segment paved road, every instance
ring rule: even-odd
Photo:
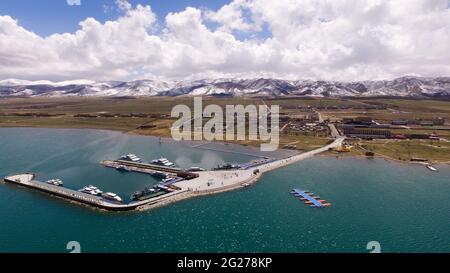
[[[219,191],[223,188],[226,188],[235,185],[237,185],[256,180],[258,178],[264,173],[293,164],[302,160],[312,157],[317,154],[327,151],[331,148],[335,148],[341,146],[345,138],[346,137],[339,137],[332,142],[332,143],[317,149],[307,152],[271,162],[244,170],[216,171],[209,171],[199,172],[200,177],[190,180],[186,180],[174,184],[184,189],[188,189],[200,191],[204,190]],[[253,174],[255,170],[260,170],[258,175]]]
[[[332,137],[336,139],[341,137],[340,133],[339,132],[334,124],[328,124],[329,127],[331,132]]]

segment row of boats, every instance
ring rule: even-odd
[[[228,170],[239,169],[240,167],[240,165],[234,164],[226,163],[221,165],[220,165],[213,169],[214,170]]]
[[[111,192],[107,192],[105,193],[102,191],[97,187],[90,185],[88,185],[77,191],[81,192],[95,196],[100,196],[105,200],[114,202],[123,203],[123,201],[121,197],[116,194]],[[51,179],[45,182],[50,185],[62,187],[64,184],[62,180],[60,179]]]
[[[166,158],[162,157],[162,158],[152,160],[150,163],[154,165],[162,166],[167,167],[174,167],[177,165]],[[139,163],[143,163],[142,159],[137,156],[134,154],[128,154],[120,157],[121,160],[130,161],[130,162]],[[205,171],[203,170],[206,170],[200,167],[191,167],[186,170],[186,171],[193,172]],[[120,171],[130,171],[129,167],[128,167],[124,165],[119,165],[115,168]],[[224,169],[237,168],[240,166],[236,165],[231,165],[233,166],[225,166],[221,167]]]
[[[123,201],[121,197],[114,193],[110,192],[103,193],[100,189],[94,186],[90,185],[88,185],[78,191],[81,192],[96,196],[101,196],[103,199],[114,202],[122,203]]]
[[[130,199],[135,200],[140,200],[148,198],[177,190],[180,189],[172,184],[178,181],[178,177],[169,176],[163,172],[157,171],[153,174],[163,180],[160,183],[154,186],[144,188],[143,190],[134,192]],[[123,199],[115,193],[109,192],[105,193],[98,188],[92,185],[88,185],[77,191],[96,196],[101,196],[103,199],[114,202],[123,203]],[[175,164],[166,158],[159,158],[151,161],[151,164],[167,167],[174,167]],[[128,154],[120,157],[121,160],[129,161],[135,163],[142,163],[142,159],[134,154]],[[48,184],[56,186],[63,186],[63,181],[60,179],[52,179],[47,181]],[[240,167],[237,165],[226,164],[215,169],[234,169]],[[119,171],[132,171],[127,165],[119,165],[115,168]],[[204,171],[204,169],[199,167],[192,167],[186,170],[192,172]]]
[[[116,170],[123,172],[129,172],[133,170],[129,167],[125,165],[120,164],[115,167]],[[166,178],[167,176],[167,174],[163,172],[159,171],[156,171],[152,173],[153,176],[159,178]],[[197,172],[204,171],[206,170],[200,167],[191,167],[187,169],[186,170],[186,171],[191,172]]]
[[[166,158],[158,158],[160,159],[155,159],[151,161],[151,164],[168,167],[174,167],[175,165],[176,164],[170,161]],[[142,163],[142,159],[137,156],[134,154],[128,154],[120,157],[121,160],[124,160],[136,163]]]
[[[132,194],[131,199],[135,201],[138,201],[151,198],[154,197],[178,190],[181,189],[171,184],[167,185],[164,185],[160,183],[156,185],[147,187],[140,191],[137,191]]]

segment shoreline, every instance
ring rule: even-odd
[[[166,136],[151,135],[147,134],[142,134],[132,131],[127,131],[116,129],[87,128],[71,128],[63,127],[27,126],[0,126],[0,129],[37,129],[60,130],[82,130],[95,131],[114,132],[128,135],[141,137],[160,138],[163,140],[169,140],[166,142],[171,142],[175,141],[171,138]],[[255,146],[251,145],[245,145],[237,143],[232,143],[224,141],[209,141],[203,140],[199,141],[193,140],[183,140],[174,142],[180,143],[184,143],[194,145],[201,144],[209,144],[232,145],[236,145],[248,149],[254,150],[256,152],[260,150]],[[374,156],[374,158],[382,158],[391,161],[402,163],[413,164],[418,164],[415,162],[405,161],[397,159],[384,155],[379,154]],[[430,160],[432,161],[427,162],[434,165],[450,165],[450,160],[448,161]],[[344,154],[339,157],[367,158],[363,155],[348,155]],[[287,153],[291,152],[295,152],[300,155],[301,150],[285,150],[281,148],[277,150],[282,150]],[[335,157],[335,155],[319,155],[326,157]],[[226,153],[231,151],[218,151],[220,152],[224,152]]]
[[[450,165],[450,161],[436,161],[422,162],[416,161],[418,162],[412,161],[406,161],[393,158],[388,156],[382,155],[377,155],[370,157],[368,157],[364,155],[344,155],[346,154],[341,155],[335,154],[337,155],[323,154],[319,154],[321,155],[316,155],[317,157],[342,158],[365,159],[369,159],[373,158],[382,159],[389,162],[394,162],[403,164],[414,165],[423,165],[427,164],[434,165],[446,165],[444,166]]]
[[[185,143],[193,145],[204,144],[236,145],[244,148],[253,150],[256,152],[260,151],[256,146],[249,144],[245,145],[238,143],[234,143],[223,141],[190,140],[186,140],[176,141],[171,138],[167,136],[152,135],[146,134],[141,134],[137,132],[133,131],[126,131],[118,129],[86,128],[88,127],[72,128],[63,127],[27,126],[0,126],[0,129],[38,129],[61,130],[80,130],[114,132],[128,135],[141,137],[160,138],[169,142]],[[399,160],[385,155],[379,154],[373,157],[382,158],[387,160],[401,163],[416,164],[418,162],[414,162]],[[450,160],[448,161],[430,160],[428,163],[435,165],[450,165]],[[365,158],[367,156],[361,155],[345,155],[341,157]],[[285,150],[280,148],[278,151],[282,150],[286,153],[293,152],[293,151],[300,155],[301,150]],[[336,157],[333,155],[319,155],[321,156]],[[231,151],[217,151],[220,152],[224,152],[226,153]],[[259,157],[265,157],[262,153]],[[251,155],[256,157],[259,155]]]
[[[187,185],[180,186],[184,191],[153,202],[136,207],[133,211],[145,211],[169,205],[173,203],[193,198],[222,193],[241,189],[252,185],[258,182],[266,172],[285,167],[292,164],[314,156],[327,157],[345,158],[366,159],[371,159],[363,155],[357,155],[337,154],[335,155],[322,153],[329,151],[329,148],[335,147],[343,142],[345,138],[341,137],[336,139],[331,143],[322,147],[306,152],[285,157],[272,162],[250,168],[248,171],[240,170],[241,177],[237,174],[238,170],[228,171],[209,171],[201,172],[201,177],[192,184],[192,180],[190,181],[191,185],[187,181]],[[381,158],[387,161],[419,165],[424,165],[417,162],[413,162],[398,160],[384,156],[377,155],[371,158]],[[214,183],[209,181],[222,181],[221,186],[209,188],[205,188],[205,181],[209,178],[207,187]],[[120,132],[115,130],[91,129],[83,129],[67,128],[63,130],[90,130],[112,132]],[[212,143],[207,141],[181,141],[189,144],[208,143]],[[159,138],[159,137],[147,135],[138,135],[139,136],[146,137]],[[173,139],[165,137],[160,139],[173,141]],[[238,144],[232,144],[247,148],[249,147]],[[200,189],[193,190],[196,184]],[[449,164],[450,162],[436,164]],[[225,150],[221,152],[233,152]],[[255,169],[259,172],[254,173]],[[220,142],[222,145],[226,142]],[[18,128],[26,128],[24,127],[15,127]]]

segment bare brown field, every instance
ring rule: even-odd
[[[83,128],[116,130],[136,134],[166,137],[170,137],[170,126],[175,120],[169,116],[174,105],[183,104],[193,107],[193,97],[179,97],[175,98],[161,97],[127,98],[75,98],[28,98],[0,99],[0,127],[34,127],[57,128]],[[282,113],[286,114],[290,117],[299,117],[311,114],[311,112],[301,110],[307,107],[320,108],[320,112],[324,118],[338,119],[348,117],[369,116],[376,120],[388,122],[397,119],[428,119],[438,117],[450,118],[450,101],[420,100],[376,99],[356,100],[319,98],[289,98],[287,99],[264,99],[267,105],[280,105]],[[360,143],[366,149],[388,157],[403,160],[407,160],[412,157],[424,157],[438,161],[450,161],[450,144],[445,142],[431,143],[426,140],[409,141],[407,146],[405,141],[364,141]],[[296,149],[307,151],[325,145],[330,138],[308,135],[298,135],[280,134],[280,146],[287,144],[295,145]],[[264,104],[261,98],[203,98],[203,107],[210,104],[216,104],[221,106],[241,104],[245,105],[252,104],[259,105]],[[150,115],[149,117],[75,117],[75,115],[84,114],[97,115],[101,113],[110,113],[121,114],[142,113]],[[435,131],[435,127],[416,129],[394,129],[392,134],[429,134]],[[383,105],[386,109],[357,109],[363,105]],[[246,145],[259,145],[260,141],[234,141]],[[349,154],[354,155],[363,155],[366,150],[356,148]],[[438,131],[439,135],[450,138],[450,131]],[[144,128],[138,128],[142,125],[152,125]],[[23,114],[31,116],[19,116],[15,114]]]

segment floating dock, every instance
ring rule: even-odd
[[[146,167],[139,166],[121,163],[117,161],[105,160],[100,162],[102,163],[101,164],[106,167],[111,168],[117,169],[117,168],[122,166],[126,168],[126,171],[131,172],[136,172],[145,174],[154,175],[158,172],[162,173],[166,176],[170,173],[164,172],[163,172]]]
[[[321,200],[319,196],[316,196],[312,193],[311,192],[298,189],[295,189],[290,193],[297,197],[306,204],[310,206],[310,207],[317,208],[328,207],[332,205],[325,200]]]
[[[199,177],[199,174],[194,172],[184,171],[180,168],[168,167],[153,164],[145,163],[131,162],[126,160],[104,160],[100,162],[103,166],[116,169],[121,168],[120,170],[142,173],[147,174],[154,176],[162,174],[166,177],[175,177],[173,183],[179,182],[185,179],[188,180],[193,179]]]
[[[4,181],[8,183],[14,184],[36,190],[68,200],[98,208],[111,211],[127,211],[136,209],[138,207],[143,205],[156,203],[162,199],[185,191],[186,190],[181,190],[169,193],[153,198],[140,201],[133,201],[127,204],[112,202],[102,198],[101,196],[97,196],[85,193],[59,186],[52,185],[39,181],[35,180],[35,175],[30,173],[21,174],[5,177]]]

